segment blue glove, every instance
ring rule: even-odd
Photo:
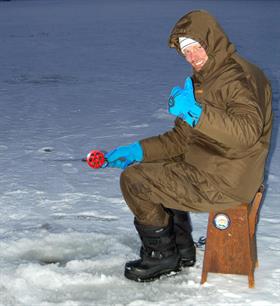
[[[202,112],[202,107],[200,103],[195,100],[192,80],[189,76],[185,82],[184,90],[178,86],[174,87],[171,92],[168,103],[169,105],[169,113],[173,115],[178,116],[188,123],[191,127],[195,127],[198,122]]]
[[[115,167],[123,169],[136,162],[141,162],[143,159],[143,150],[139,142],[134,143],[127,146],[121,146],[107,153],[106,152],[105,158],[107,159],[108,163],[107,167]]]

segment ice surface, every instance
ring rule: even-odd
[[[280,224],[280,204],[279,107],[280,54],[279,32],[280,1],[249,1],[111,0],[102,1],[80,0],[63,0],[20,1],[0,2],[0,114],[0,305],[50,306],[119,305],[140,306],[157,305],[243,305],[261,306],[280,305]],[[183,84],[185,77],[191,73],[190,69],[178,55],[167,47],[167,39],[173,25],[185,12],[198,8],[206,9],[216,16],[243,55],[263,68],[272,83],[273,91],[274,126],[271,152],[266,172],[266,193],[258,228],[258,246],[260,266],[255,272],[256,289],[247,289],[247,277],[210,274],[206,285],[200,285],[203,251],[198,249],[198,262],[194,268],[187,269],[175,276],[165,277],[152,283],[140,284],[125,279],[122,272],[125,262],[138,256],[139,240],[133,227],[132,216],[122,198],[119,186],[119,170],[109,169],[94,171],[80,161],[91,149],[109,149],[160,133],[170,128],[173,120],[167,113],[167,98],[171,87]],[[205,234],[206,214],[192,214],[195,240]]]

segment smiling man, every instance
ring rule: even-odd
[[[179,42],[181,50],[181,51],[185,57],[186,61],[193,66],[193,67],[196,71],[200,71],[206,62],[207,62],[208,58],[207,54],[205,50],[200,44],[200,43],[190,38],[184,37],[179,37]]]
[[[263,180],[265,163],[268,152],[272,125],[271,86],[261,70],[241,57],[221,27],[211,15],[204,11],[193,11],[182,17],[175,25],[169,39],[169,46],[176,49],[193,68],[193,75],[187,77],[183,88],[176,86],[172,88],[168,103],[168,112],[176,117],[173,129],[161,135],[144,139],[129,145],[116,148],[107,154],[108,166],[125,169],[121,175],[121,189],[125,200],[134,215],[134,223],[142,242],[139,259],[127,263],[125,267],[125,277],[137,281],[149,281],[172,271],[177,271],[183,267],[194,265],[196,259],[189,211],[195,212],[225,209],[235,207],[241,203],[251,201]]]

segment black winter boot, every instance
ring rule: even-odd
[[[189,212],[179,211],[180,210],[171,209],[173,216],[174,230],[176,237],[176,243],[179,253],[181,257],[181,266],[185,267],[189,267],[194,265],[196,261],[196,250],[192,236],[192,228],[190,216]]]
[[[140,254],[141,258],[138,260],[128,262],[125,266],[125,276],[129,279],[141,282],[147,281],[151,281],[160,277],[161,275],[179,271],[180,265],[180,256],[177,249],[175,241],[175,236],[173,232],[173,225],[171,221],[168,226],[164,227],[148,226],[138,223],[136,219],[134,223],[142,242],[142,245]]]

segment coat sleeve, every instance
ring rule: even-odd
[[[144,152],[144,157],[143,162],[149,162],[158,160],[167,159],[180,155],[186,152],[188,147],[191,142],[191,130],[192,128],[187,125],[184,121],[179,118],[177,118],[173,129],[165,133],[160,135],[147,138],[140,141],[142,147]]]
[[[257,101],[257,98],[252,89],[250,89],[239,82],[233,82],[226,90],[227,92],[231,92],[226,103],[226,109],[219,109],[210,105],[206,104],[203,105],[203,110],[202,115],[195,129],[195,130],[216,141],[225,147],[239,149],[243,150],[251,147],[258,141],[262,134],[264,125],[264,120],[260,105],[258,104],[263,101]]]

